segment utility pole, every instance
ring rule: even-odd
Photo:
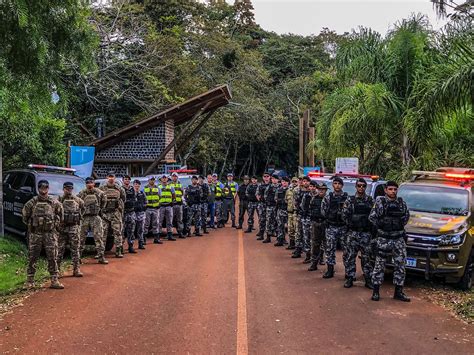
[[[2,165],[3,157],[2,159],[3,142],[0,142],[0,177],[2,180],[0,184],[0,236],[4,236],[4,223],[3,204],[3,169]]]

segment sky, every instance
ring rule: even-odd
[[[397,21],[408,17],[412,13],[420,13],[428,15],[430,22],[434,29],[438,29],[445,24],[445,20],[438,19],[430,1],[426,0],[252,0],[256,21],[263,29],[275,32],[279,34],[290,33],[302,35],[318,34],[324,26],[340,34],[351,31],[361,25],[371,28],[384,35]]]

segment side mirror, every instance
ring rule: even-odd
[[[31,186],[22,186],[20,189],[21,192],[25,193],[29,193],[29,194],[33,193],[33,190]]]

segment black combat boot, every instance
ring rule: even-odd
[[[344,284],[344,288],[351,288],[353,285],[353,278],[351,277],[346,277],[345,283]]]
[[[318,262],[313,261],[308,269],[308,271],[314,271],[318,270]]]
[[[182,232],[184,231],[178,231],[178,238],[183,239],[187,238],[186,237],[184,233]]]
[[[311,262],[311,254],[312,253],[308,252],[306,254],[305,261],[304,259],[303,264],[307,264]]]
[[[264,232],[259,230],[256,235],[258,237],[263,237]]]
[[[295,240],[290,240],[288,247],[285,249],[290,250],[294,250],[295,248]]]
[[[277,240],[277,241],[274,245],[275,247],[279,247],[284,246],[284,244],[282,240]]]
[[[291,257],[292,258],[301,258],[301,253],[302,253],[301,249],[297,248],[296,248]]]
[[[373,293],[371,299],[371,300],[375,301],[379,301],[380,299],[380,292],[379,294],[380,285],[373,285]]]
[[[220,221],[217,225],[217,228],[223,228],[224,226],[225,225],[221,222]]]
[[[271,236],[267,235],[267,237],[261,242],[264,243],[271,243]]]
[[[411,300],[403,291],[403,286],[395,286],[395,290],[393,298],[404,302],[410,302]],[[375,285],[374,288],[375,290]]]
[[[365,276],[364,279],[365,277],[365,287],[369,289],[373,289],[374,286],[373,285],[372,280],[370,276],[368,277]]]
[[[242,224],[240,224],[235,228],[238,229],[242,229]]]
[[[203,233],[205,234],[209,234],[208,230],[207,232],[207,227],[205,227],[207,226],[203,227]]]
[[[138,249],[145,249],[144,243],[140,242],[139,241],[139,245]]]
[[[195,233],[193,234],[197,237],[201,237],[203,235],[200,233],[200,229],[199,228],[195,228]]]
[[[235,225],[235,221],[233,221],[231,227],[233,228],[237,228],[236,223]]]
[[[167,235],[167,240],[170,241],[175,241],[177,240],[173,237],[172,232],[168,232]]]
[[[133,246],[134,245],[130,243],[128,248],[128,252],[131,253],[137,253],[134,248]]]
[[[334,265],[327,265],[327,271],[324,273],[323,278],[327,279],[329,278],[333,278],[334,276]]]
[[[158,234],[154,236],[154,240],[153,243],[156,244],[163,244],[163,243],[160,239],[160,235]]]
[[[248,226],[247,228],[248,229],[243,232],[245,233],[251,233],[252,231],[252,226]]]

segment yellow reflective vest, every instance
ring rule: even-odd
[[[159,189],[156,185],[152,187],[150,185],[146,185],[144,188],[144,194],[145,192],[147,202],[146,207],[156,208],[159,207],[159,199],[160,201],[159,193]]]

